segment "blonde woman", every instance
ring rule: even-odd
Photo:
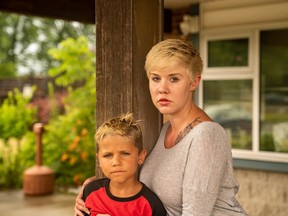
[[[239,187],[233,173],[232,157],[231,153],[230,144],[223,127],[216,123],[200,108],[195,104],[194,97],[194,93],[200,83],[203,66],[201,57],[195,47],[189,42],[178,39],[169,39],[156,44],[149,52],[146,57],[145,67],[149,81],[149,88],[152,100],[156,108],[169,119],[163,126],[157,142],[154,148],[142,167],[140,174],[140,180],[158,195],[165,207],[169,216],[178,216],[182,215],[189,216],[243,216],[247,215],[235,197]],[[75,206],[75,216],[80,209],[86,210],[78,195]]]

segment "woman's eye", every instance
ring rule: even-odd
[[[178,82],[180,80],[176,77],[173,77],[169,80],[172,82]]]
[[[158,77],[151,77],[151,80],[154,81],[159,81],[161,79]]]

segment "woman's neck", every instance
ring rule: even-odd
[[[169,118],[170,123],[171,127],[171,132],[177,134],[181,132],[185,127],[196,119],[200,117],[201,118],[199,115],[199,108],[194,104],[192,104],[189,109],[184,110],[181,112],[174,115],[170,115]]]
[[[183,137],[185,137],[187,133],[188,133],[199,123],[205,121],[212,121],[208,115],[201,109],[195,105],[192,105],[189,110],[180,114],[176,115],[171,115],[169,116],[170,126],[167,130],[165,138],[165,148],[171,148],[181,141]]]

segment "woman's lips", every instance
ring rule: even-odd
[[[165,106],[169,104],[171,102],[169,100],[165,98],[160,98],[162,99],[158,100],[158,102],[161,106]]]

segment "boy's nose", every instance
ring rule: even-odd
[[[120,156],[114,156],[112,161],[112,165],[115,166],[119,165],[120,163],[121,165],[121,161],[119,157]]]

